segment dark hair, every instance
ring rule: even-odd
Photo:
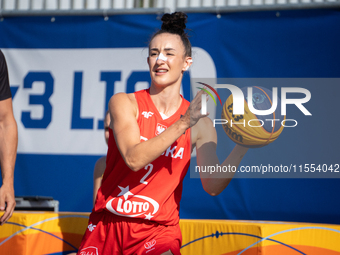
[[[185,56],[187,56],[191,57],[191,44],[188,38],[188,35],[186,31],[186,27],[185,22],[186,24],[188,15],[182,12],[175,12],[171,14],[167,13],[163,15],[161,19],[163,22],[162,27],[161,25],[161,30],[157,31],[152,37],[150,41],[158,35],[163,33],[167,33],[176,34],[180,36],[184,46],[185,50]]]

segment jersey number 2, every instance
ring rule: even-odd
[[[147,164],[149,165],[146,165],[144,169],[149,171],[141,178],[140,183],[147,185],[149,183],[144,180],[149,176],[153,169],[153,165],[151,164]]]

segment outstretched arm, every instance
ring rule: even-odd
[[[0,159],[2,178],[2,185],[0,189],[0,211],[6,211],[0,218],[0,223],[1,225],[7,221],[11,217],[15,207],[14,186],[14,169],[16,157],[18,137],[17,132],[17,127],[16,122],[13,115],[12,104],[12,99],[11,98],[4,100],[0,101]]]
[[[236,145],[232,151],[224,161],[221,165],[216,154],[217,140],[216,130],[213,126],[212,121],[208,118],[201,119],[193,128],[192,135],[193,142],[194,140],[196,144],[197,160],[197,166],[214,166],[212,167],[220,166],[222,169],[224,165],[225,166],[230,169],[233,166],[238,167],[243,157],[249,149],[240,145]],[[204,189],[207,193],[213,196],[220,194],[227,186],[230,182],[234,175],[234,173],[230,172],[216,172],[212,173],[208,172],[200,172],[201,181]]]

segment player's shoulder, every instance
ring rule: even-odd
[[[100,158],[96,161],[94,171],[94,176],[97,177],[102,176],[105,170],[106,166],[106,156],[104,156]]]
[[[133,102],[134,101],[136,100],[135,97],[134,93],[130,93],[120,92],[115,94],[111,97],[110,101],[125,101],[129,100]]]
[[[132,106],[136,104],[136,98],[134,94],[135,93],[129,93],[119,92],[121,93],[117,93],[112,96],[109,103],[110,105],[114,106],[123,107],[121,106],[129,107],[130,105]]]
[[[100,157],[96,162],[96,165],[100,167],[101,166],[106,165],[106,156],[104,156]]]
[[[121,92],[116,94],[111,97],[109,104],[109,109],[112,116],[113,117],[120,116],[124,117],[131,113],[135,116],[137,116],[138,112],[138,107],[137,103],[136,98],[133,93],[125,93]]]

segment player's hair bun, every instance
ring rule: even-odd
[[[161,21],[162,19],[163,23],[161,29],[161,30],[172,33],[178,34],[181,36],[185,34],[185,31],[184,31],[186,27],[185,23],[187,22],[187,17],[188,17],[185,13],[181,12],[175,12],[171,14],[168,13],[163,15]]]
[[[157,36],[164,33],[167,33],[179,35],[183,43],[185,50],[185,56],[187,56],[191,57],[192,52],[191,48],[191,44],[188,38],[188,35],[186,29],[186,24],[188,16],[185,13],[181,12],[175,12],[171,14],[167,13],[162,16],[161,21],[163,22],[160,30],[153,34],[151,38],[150,42]]]

